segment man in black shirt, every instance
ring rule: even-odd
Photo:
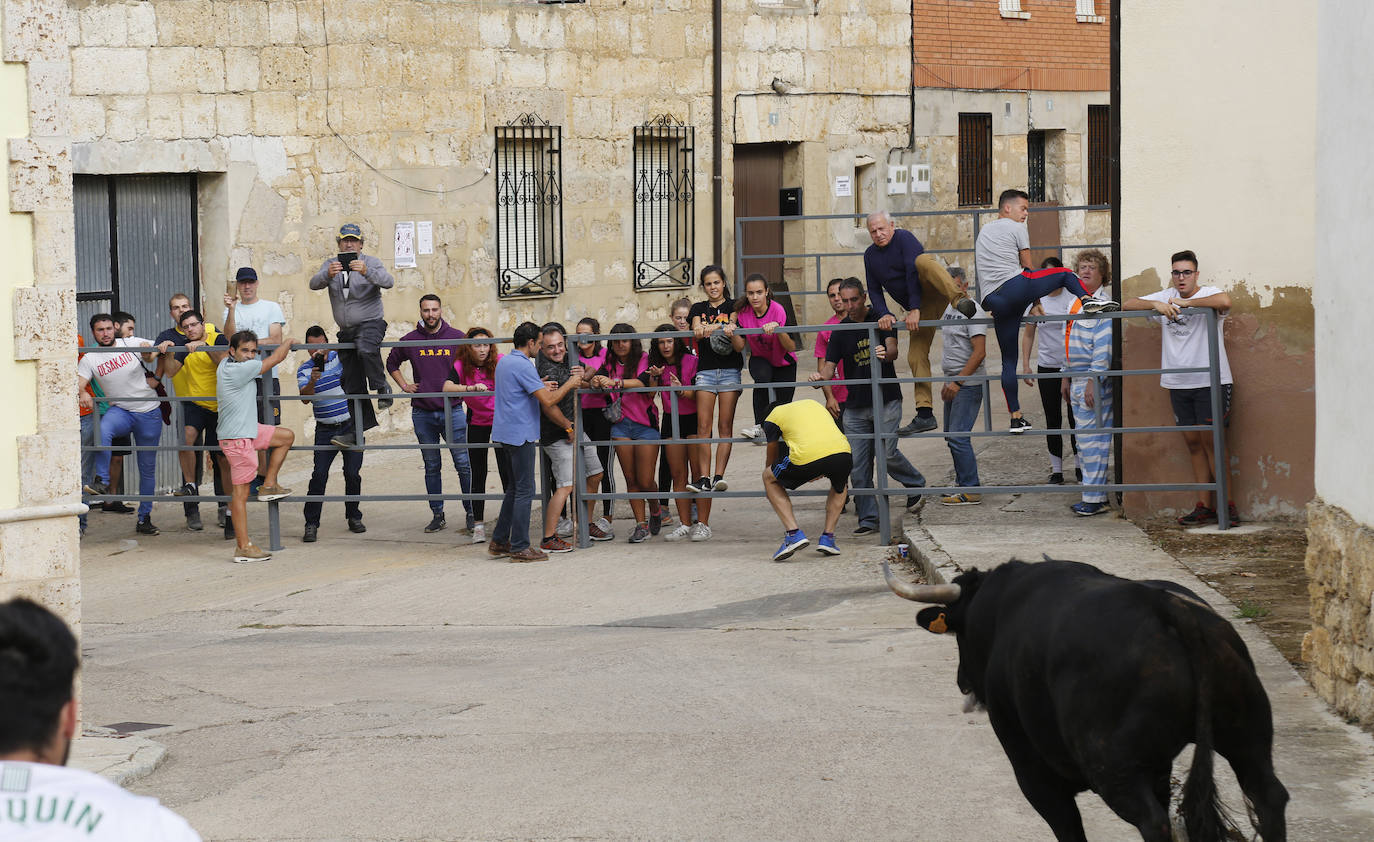
[[[869,437],[875,430],[875,417],[880,419],[888,476],[906,488],[922,488],[926,484],[922,475],[898,449],[897,431],[901,420],[901,392],[898,384],[884,382],[879,387],[882,405],[875,411],[872,386],[850,384],[844,405],[843,427],[852,449],[851,488],[856,489],[874,488],[875,441]],[[879,361],[879,377],[896,378],[893,362],[897,355],[896,332],[874,329],[880,346],[870,349],[869,330],[845,330],[843,326],[860,323],[877,325],[877,318],[867,305],[863,285],[856,279],[848,279],[840,285],[840,296],[848,314],[831,334],[821,370],[810,375],[812,381],[828,381],[833,377],[837,363],[844,362],[845,379],[863,380],[871,377],[871,362],[874,355]],[[877,531],[879,522],[876,496],[854,495],[859,524],[854,534],[863,535]],[[908,497],[907,508],[916,509],[921,499],[920,494]]]
[[[554,423],[545,412],[540,419],[540,444],[549,462],[554,479],[552,492],[544,507],[544,535],[540,548],[547,553],[570,552],[574,547],[557,534],[557,525],[572,490],[574,459],[571,427],[562,427]],[[567,420],[575,418],[575,389],[583,383],[584,367],[570,364],[563,327],[555,322],[542,327],[540,349],[535,362],[539,377],[554,387],[554,402]],[[595,446],[583,444],[583,474],[588,492],[594,493],[599,486],[603,471]],[[595,540],[608,540],[612,537],[599,529],[591,515],[595,501],[588,501],[586,513],[590,536]],[[587,437],[583,431],[579,437],[586,443]]]

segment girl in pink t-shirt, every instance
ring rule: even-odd
[[[592,386],[620,394],[621,419],[613,424],[611,430],[611,441],[626,443],[614,446],[628,492],[649,495],[655,492],[655,469],[659,447],[658,412],[652,392],[626,392],[622,390],[656,385],[647,374],[648,358],[639,339],[613,339],[608,342],[609,353],[603,366],[592,379]],[[646,500],[643,496],[629,500],[636,524],[628,541],[632,543],[642,543],[651,535],[650,520],[645,517]],[[661,508],[657,498],[648,501],[649,515],[655,527],[661,524]],[[635,333],[635,329],[630,324],[618,323],[610,331],[610,335]]]
[[[755,385],[776,382],[795,383],[797,377],[796,346],[791,334],[776,330],[787,324],[786,314],[781,304],[774,300],[765,277],[757,272],[746,277],[744,297],[736,304],[738,326],[745,329],[762,329],[764,333],[745,336],[737,334],[733,337],[734,348],[741,350],[748,344],[750,352],[747,368]],[[793,400],[795,385],[752,389],[754,426],[741,431],[743,435],[754,440],[756,444],[765,444],[761,425],[773,407]]]
[[[593,391],[584,391],[581,396],[582,417],[583,427],[590,441],[610,441],[611,424],[604,415],[604,410],[611,400],[609,395]],[[579,338],[575,344],[579,362],[587,372],[595,372],[603,367],[608,353],[601,341],[584,341]],[[614,493],[615,487],[610,445],[598,445],[597,452],[601,462],[607,469],[602,472],[601,493]],[[585,317],[577,323],[576,330],[577,335],[597,335],[601,333],[601,325],[595,317]],[[613,500],[607,499],[602,501],[604,523],[597,523],[605,533],[611,534]]]
[[[698,358],[689,352],[681,337],[666,337],[653,341],[649,354],[648,376],[661,386],[692,386],[698,369]],[[663,419],[660,432],[663,439],[692,437],[697,434],[697,410],[692,389],[677,391],[677,414],[672,413],[671,391],[660,392],[663,409]],[[668,476],[673,492],[685,492],[689,477],[689,452],[698,450],[683,443],[663,445]],[[692,499],[680,496],[676,501],[680,524],[665,536],[665,540],[677,541],[689,538],[692,524]],[[692,476],[703,475],[704,469],[693,459],[691,466]],[[660,324],[655,332],[672,332],[676,328],[670,324]],[[665,491],[661,469],[658,490]],[[674,416],[677,423],[677,431],[674,435]]]
[[[443,391],[463,394],[462,401],[468,413],[468,441],[470,445],[469,456],[472,474],[472,494],[485,494],[488,468],[488,458],[494,414],[494,373],[496,364],[502,355],[496,352],[494,344],[489,342],[461,345],[448,381],[443,385]],[[473,543],[486,543],[484,522],[485,500],[475,498],[471,503],[475,521],[472,536]],[[492,338],[492,332],[483,327],[475,326],[465,331],[468,339]],[[503,491],[509,481],[508,466],[498,453],[496,461]],[[485,392],[488,394],[465,394],[473,392]]]

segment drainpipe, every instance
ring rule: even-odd
[[[723,108],[722,77],[722,0],[712,0],[712,103],[713,107],[712,124],[712,202],[713,264],[722,265],[723,255],[723,165],[722,116]]]
[[[1109,48],[1110,62],[1110,110],[1109,201],[1111,205],[1111,262],[1117,273],[1112,286],[1112,298],[1118,302],[1122,301],[1121,226],[1121,45],[1122,9],[1120,0],[1111,0]],[[1115,319],[1113,327],[1112,368],[1122,369],[1123,345],[1121,335],[1126,322]],[[1124,378],[1118,377],[1115,381],[1113,425],[1119,427],[1124,425]],[[1123,484],[1123,435],[1114,436],[1113,449],[1114,483]],[[1125,496],[1119,491],[1116,496],[1119,504]]]

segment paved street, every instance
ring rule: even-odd
[[[367,535],[348,535],[339,503],[327,505],[319,544],[301,545],[299,506],[283,506],[287,549],[265,565],[233,565],[216,533],[185,534],[176,504],[157,506],[164,534],[118,553],[133,528],[128,516],[96,515],[83,548],[86,723],[153,722],[170,726],[145,733],[169,749],[161,768],[131,786],[181,811],[209,840],[620,839],[842,840],[983,839],[1049,840],[1048,829],[1022,798],[983,714],[960,714],[954,641],[914,628],[913,606],[886,591],[877,562],[886,550],[851,539],[852,516],[841,522],[842,557],[827,560],[809,549],[787,564],[768,561],[781,530],[763,500],[731,501],[712,519],[717,538],[707,543],[629,545],[621,539],[532,566],[493,561],[453,531],[421,535],[428,512],[417,503],[367,505]],[[1292,839],[1374,839],[1374,742],[1335,720],[1265,642],[1246,629],[1280,714],[1279,773],[1295,798],[1289,812]],[[1201,586],[1129,524],[1114,518],[1074,519],[1059,496],[995,500],[960,511],[929,507],[923,518],[933,538],[959,561],[985,565],[1043,549],[1131,575],[1164,575]],[[418,456],[368,456],[366,489],[411,492],[421,484]],[[1040,441],[981,442],[986,479],[1014,479]],[[950,463],[941,438],[902,444],[933,482],[944,482]],[[1082,796],[1089,837],[1127,839],[1132,832],[1091,796]],[[737,446],[729,474],[734,488],[757,487],[762,449]],[[808,532],[820,524],[820,500],[799,507]],[[264,535],[264,507],[255,506],[253,529]],[[285,484],[305,487],[298,469]]]

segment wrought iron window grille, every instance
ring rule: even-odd
[[[634,290],[688,289],[694,281],[694,127],[686,126],[665,113],[633,129],[634,220],[633,225],[634,259]]]
[[[552,126],[536,114],[524,113],[508,124],[495,127],[497,294],[502,299],[560,294],[563,287],[563,243],[561,126]]]

